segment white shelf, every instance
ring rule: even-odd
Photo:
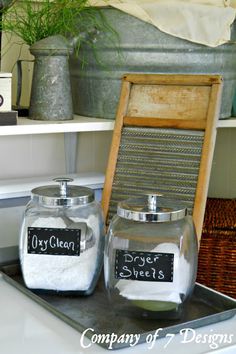
[[[27,118],[18,118],[17,125],[13,126],[0,126],[0,136],[26,135],[31,134],[43,134],[54,133],[77,132],[104,131],[112,131],[114,127],[114,120],[105,119],[97,118],[93,118],[75,115],[73,120],[67,121],[43,121],[31,120]],[[218,121],[217,128],[236,128],[236,118],[231,118],[229,119],[223,119]]]
[[[31,190],[39,186],[49,185],[53,185],[57,184],[52,179],[58,176],[50,176],[30,177],[14,179],[0,179],[0,200],[14,198],[30,196]],[[104,174],[96,172],[86,172],[88,173],[70,174],[63,174],[63,177],[71,178],[74,180],[69,183],[73,185],[77,185],[86,186],[92,188],[102,188],[105,178]]]
[[[65,121],[40,121],[32,120],[25,118],[18,118],[17,125],[13,126],[0,126],[0,136],[6,136],[36,134],[58,133],[73,132],[79,132],[102,131],[108,131],[113,130],[114,126],[114,120],[103,119],[97,118],[92,118],[75,115],[73,120]]]
[[[222,119],[218,121],[217,127],[220,128],[236,128],[236,117],[231,117],[233,118],[226,119]]]

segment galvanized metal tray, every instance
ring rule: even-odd
[[[90,338],[95,334],[105,335],[110,334],[107,338],[111,338],[112,334],[117,335],[117,339],[125,334],[135,334],[139,335],[138,344],[145,342],[150,334],[154,335],[156,331],[161,328],[156,339],[164,337],[168,334],[178,334],[182,328],[190,328],[194,329],[203,326],[211,324],[231,318],[236,314],[236,300],[233,299],[197,283],[192,295],[186,304],[181,319],[175,320],[159,320],[127,317],[125,313],[118,315],[109,309],[107,297],[101,279],[93,295],[86,297],[71,297],[58,295],[36,294],[26,288],[23,281],[19,264],[4,265],[0,269],[0,273],[5,280],[61,319],[80,332],[87,331],[85,335]],[[119,343],[118,340],[111,344],[108,340],[97,343],[107,349],[117,349],[129,346],[129,342]],[[90,328],[94,330],[87,330]]]

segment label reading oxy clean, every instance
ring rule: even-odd
[[[78,256],[80,255],[80,245],[81,229],[70,229],[54,228],[50,228],[28,227],[28,239],[27,250],[29,254],[59,255]]]

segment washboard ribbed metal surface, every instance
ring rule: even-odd
[[[175,198],[181,200],[188,206],[190,213],[192,213],[198,177],[204,135],[202,131],[150,128],[124,127],[122,132],[115,173],[112,185],[112,190],[109,207],[108,218],[109,222],[116,212],[118,202],[132,196],[155,191],[171,198]]]
[[[216,124],[219,116],[222,82],[221,76],[215,75],[176,75],[142,74],[128,74],[123,77],[121,91],[108,163],[103,194],[102,204],[107,226],[116,211],[118,202],[133,196],[149,193],[160,193],[166,197],[183,201],[192,213],[199,241],[201,236],[206,201],[212,161],[216,135]]]

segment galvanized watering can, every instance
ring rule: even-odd
[[[29,48],[31,53],[35,58],[31,94],[29,112],[29,118],[36,120],[69,120],[73,119],[73,109],[72,100],[70,79],[68,59],[72,51],[72,48],[67,40],[62,36],[58,35],[48,37],[37,42]],[[18,61],[18,82],[17,105],[18,107],[20,101],[22,81],[22,74],[21,61]]]

